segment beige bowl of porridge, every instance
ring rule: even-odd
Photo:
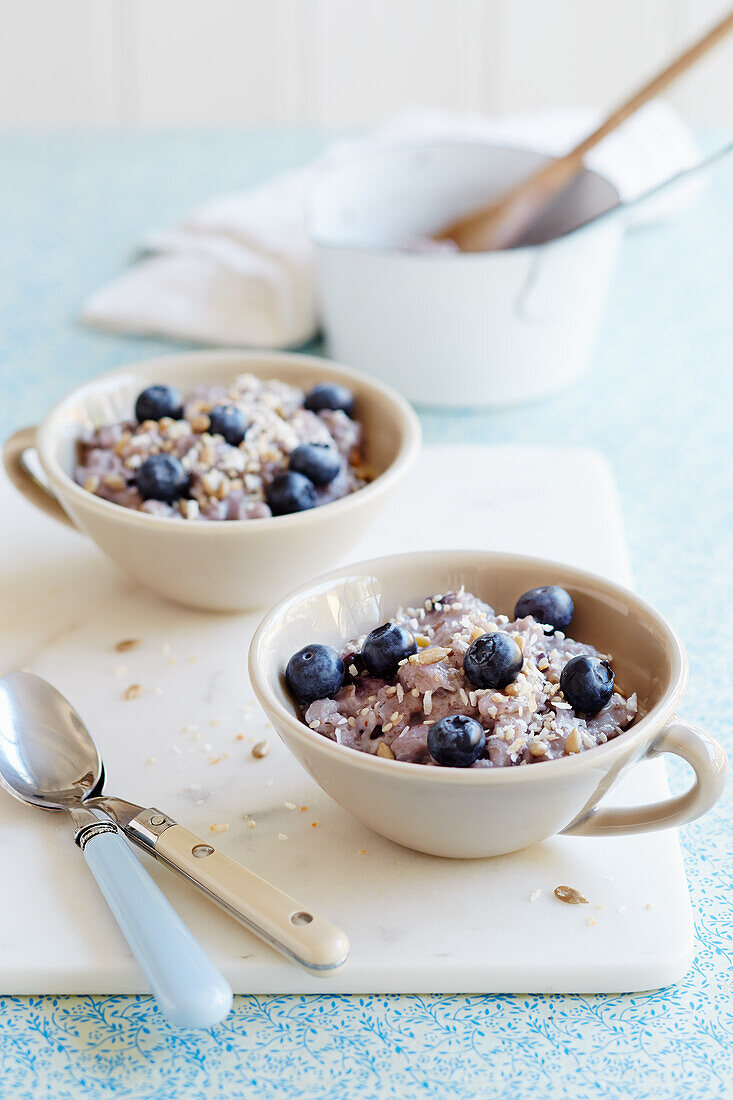
[[[5,444],[4,459],[9,477],[26,498],[49,515],[83,531],[125,572],[166,598],[206,610],[233,611],[266,605],[343,557],[368,527],[376,521],[385,501],[417,458],[421,440],[419,421],[408,403],[389,387],[351,369],[313,356],[269,352],[208,351],[158,357],[106,373],[70,393],[48,413],[39,426],[19,431]],[[80,442],[103,425],[116,425],[132,417],[138,394],[153,384],[173,385],[185,396],[206,385],[230,387],[243,375],[308,391],[319,383],[344,385],[354,396],[354,416],[361,428],[360,450],[365,477],[354,480],[348,495],[293,514],[247,518],[228,518],[215,522],[141,511],[129,497],[107,500],[74,479],[78,475]]]
[[[442,551],[397,555],[339,569],[290,594],[268,613],[254,637],[250,651],[250,676],[257,698],[285,743],[322,789],[357,818],[383,836],[411,848],[439,856],[476,857],[496,855],[520,849],[558,833],[609,836],[677,826],[704,814],[721,795],[727,768],[724,752],[713,739],[674,716],[687,680],[687,659],[673,628],[637,595],[601,577],[550,561],[479,551]],[[284,673],[291,655],[317,641],[338,649],[395,616],[400,607],[420,606],[427,594],[458,592],[462,587],[509,617],[520,594],[541,585],[560,585],[569,592],[575,605],[571,636],[599,652],[612,655],[617,689],[634,700],[633,721],[613,738],[582,751],[509,767],[436,767],[356,750],[307,726],[286,686]],[[680,756],[694,768],[695,780],[687,792],[656,804],[618,808],[598,804],[627,770],[640,760],[667,752]]]

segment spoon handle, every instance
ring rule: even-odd
[[[152,991],[163,1014],[176,1026],[192,1028],[209,1028],[224,1019],[231,1009],[232,991],[152,879],[142,867],[116,826],[98,822],[79,830],[77,839],[87,863]]]
[[[284,893],[158,810],[150,809],[142,812],[126,826],[127,835],[179,873],[246,927],[288,958],[316,975],[329,976],[345,962],[349,951],[348,939],[340,929]]]

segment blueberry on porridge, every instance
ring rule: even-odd
[[[417,645],[413,634],[405,627],[397,622],[389,622],[373,630],[365,639],[361,649],[361,655],[365,668],[370,676],[391,680],[397,675],[401,663],[417,652]]]
[[[560,687],[565,697],[573,708],[587,714],[595,715],[610,701],[614,690],[614,675],[609,662],[594,656],[579,655],[571,659],[563,668],[560,679]]]
[[[196,520],[248,520],[303,511],[344,497],[364,486],[371,476],[361,457],[362,427],[355,415],[354,395],[343,386],[323,382],[307,392],[279,380],[262,380],[244,373],[230,385],[202,385],[186,396],[169,385],[150,385],[137,396],[133,418],[85,432],[79,444],[75,480],[88,491],[119,505],[158,516]]]
[[[316,506],[316,491],[313,483],[306,477],[296,472],[289,471],[276,475],[267,488],[267,503],[273,516],[290,514],[310,509]]]
[[[341,653],[329,646],[311,645],[292,657],[285,680],[305,723],[316,732],[350,748],[391,759],[435,766],[484,768],[528,765],[579,753],[617,737],[637,717],[637,695],[626,697],[615,686],[610,656],[567,636],[557,623],[571,624],[573,602],[566,590],[553,586],[523,594],[516,606],[522,610],[531,604],[537,613],[516,614],[513,621],[464,589],[426,599],[422,607],[401,609],[391,621],[348,643]]]
[[[475,638],[464,655],[464,674],[473,686],[481,689],[492,688],[501,689],[514,682],[523,666],[524,654],[517,640],[508,634],[498,630]]]
[[[427,746],[431,757],[438,765],[457,767],[469,767],[484,753],[486,745],[486,734],[480,723],[476,720],[461,714],[452,714],[437,721],[428,729]]]
[[[291,657],[286,668],[286,683],[291,693],[301,704],[311,702],[339,692],[344,682],[345,670],[343,659],[332,647],[320,644],[313,644],[302,649]]]
[[[568,592],[559,585],[537,587],[526,592],[520,597],[515,606],[514,615],[515,619],[531,616],[537,621],[546,625],[546,634],[551,634],[556,630],[565,630],[570,623],[574,613],[574,607],[572,599]]]
[[[340,471],[341,465],[338,453],[331,447],[318,443],[302,443],[290,455],[290,470],[303,475],[309,479],[313,484],[318,486],[330,484]]]
[[[150,386],[140,393],[135,403],[135,415],[139,423],[148,420],[160,420],[166,416],[172,419],[181,419],[183,415],[183,397],[176,388],[161,384]]]
[[[249,425],[241,409],[234,405],[216,405],[209,411],[209,433],[213,435],[221,435],[227,443],[233,446],[238,446],[244,439]]]
[[[164,501],[171,503],[185,495],[188,488],[189,478],[180,460],[168,454],[160,453],[147,458],[137,471],[135,482],[142,499]]]
[[[352,418],[354,409],[354,397],[350,390],[340,384],[328,383],[321,383],[314,386],[305,397],[305,408],[313,412],[332,411],[341,411],[346,415]]]

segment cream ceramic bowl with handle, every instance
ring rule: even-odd
[[[5,444],[4,461],[9,477],[25,497],[48,514],[85,532],[117,565],[151,589],[172,600],[205,610],[232,611],[267,605],[299,583],[342,559],[356,540],[378,519],[385,499],[395,488],[418,456],[421,439],[419,423],[409,404],[389,387],[358,372],[316,357],[292,354],[227,351],[189,353],[155,358],[106,373],[71,392],[49,412],[38,427],[17,431]],[[306,390],[319,381],[339,382],[352,390],[356,398],[356,415],[364,426],[364,456],[378,475],[372,483],[345,498],[299,514],[247,521],[186,521],[154,516],[108,502],[83,489],[72,480],[81,430],[131,416],[137,394],[152,382],[172,383],[185,393],[200,383],[227,382],[244,372],[291,383]],[[36,457],[40,467],[34,479],[29,459]]]
[[[589,362],[599,329],[622,228],[622,219],[613,215],[579,229],[583,223],[618,204],[618,193],[609,181],[590,171],[583,171],[555,201],[531,234],[532,245],[505,251],[472,254],[409,251],[403,246],[451,222],[456,216],[487,203],[536,170],[547,158],[531,151],[468,142],[394,147],[371,153],[330,169],[316,188],[309,206],[309,232],[314,242],[322,317],[331,355],[388,381],[415,403],[445,407],[501,406],[554,394],[578,378]]]
[[[635,594],[595,575],[549,561],[486,552],[448,551],[416,553],[377,559],[332,572],[287,596],[264,618],[252,642],[249,660],[251,682],[258,700],[287,746],[325,792],[372,830],[409,848],[446,857],[486,857],[518,850],[560,832],[586,836],[612,836],[682,825],[708,811],[723,791],[727,765],[722,748],[711,737],[674,716],[687,682],[687,660],[678,638],[666,621]],[[571,592],[576,610],[570,630],[573,637],[611,653],[618,683],[627,694],[638,692],[641,714],[632,727],[608,743],[570,757],[511,768],[457,770],[382,759],[330,741],[300,722],[284,684],[284,670],[290,655],[313,640],[338,646],[387,620],[400,605],[420,605],[426,596],[465,587],[509,615],[519,594],[541,584],[561,584]],[[626,771],[639,761],[665,753],[681,756],[696,772],[692,786],[683,794],[649,805],[618,808],[598,804]]]

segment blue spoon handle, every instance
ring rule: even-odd
[[[232,990],[213,965],[153,880],[142,867],[119,831],[103,831],[89,837],[83,848],[84,857],[161,1009],[170,1022],[181,1027],[208,1029],[226,1017],[232,1006]]]

